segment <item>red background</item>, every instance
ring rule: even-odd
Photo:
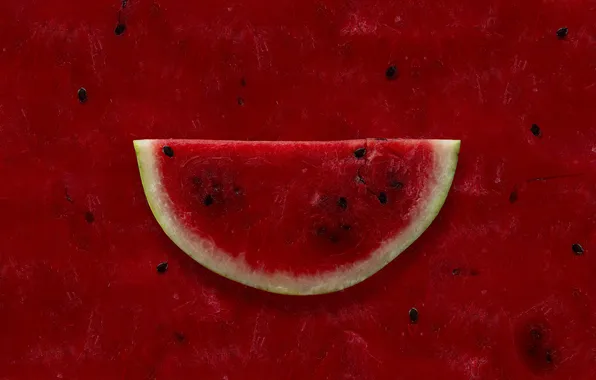
[[[129,1],[120,16],[127,29],[121,36],[114,33],[122,3],[115,1],[3,1],[0,9],[0,379],[428,379],[592,379],[596,377],[596,198],[596,114],[592,109],[596,95],[596,3],[592,0],[544,1],[478,0],[332,1]],[[342,293],[302,298],[273,295],[244,287],[209,272],[179,251],[160,230],[144,199],[131,140],[167,137],[237,139],[337,139],[371,137],[458,138],[463,144],[453,189],[438,219],[412,247],[371,279]],[[384,72],[391,63],[398,67],[399,77],[388,81]],[[420,313],[418,324],[410,324],[407,311],[414,306]],[[80,105],[76,93],[81,86],[88,90],[88,102]],[[169,271],[159,276],[155,265],[167,259]],[[571,244],[581,243],[586,253],[574,256]],[[569,36],[559,40],[556,29],[569,26]],[[530,133],[532,123],[540,125],[541,137]]]

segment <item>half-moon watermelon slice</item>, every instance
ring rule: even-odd
[[[327,293],[343,289],[363,281],[381,269],[417,239],[436,217],[446,198],[454,176],[460,144],[457,140],[362,139],[326,142],[269,142],[182,140],[138,140],[134,142],[144,191],[154,215],[164,231],[179,248],[205,267],[228,278],[253,287],[276,293],[302,295]]]

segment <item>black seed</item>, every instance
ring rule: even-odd
[[[541,136],[541,131],[540,127],[536,124],[532,124],[531,128],[530,129],[531,132],[534,136],[539,137]]]
[[[206,195],[203,202],[205,206],[209,206],[213,204],[214,202],[214,200],[211,194],[207,194],[209,195]]]
[[[510,203],[515,203],[517,201],[518,197],[518,195],[516,191],[515,190],[510,193],[509,200]]]
[[[174,336],[175,340],[181,343],[185,340],[185,335],[183,333],[179,332],[174,332]]]
[[[163,149],[162,148],[164,154],[169,157],[173,157],[174,153],[173,149],[169,146],[164,146]]]
[[[240,83],[242,87],[245,87],[247,85],[246,80],[243,76],[241,79],[241,82]]]
[[[565,38],[568,34],[568,29],[567,27],[563,27],[563,28],[558,29],[556,33],[557,37],[561,39]]]
[[[128,0],[123,0],[121,1],[122,7],[122,8],[126,8]]]
[[[550,350],[547,350],[545,355],[545,359],[548,364],[549,362],[549,364],[553,362],[552,354]]]
[[[322,236],[322,235],[326,234],[326,227],[319,227],[318,229],[317,227],[316,233],[318,236]]]
[[[378,194],[378,199],[381,204],[386,204],[388,200],[387,197],[386,193],[382,192]]]
[[[65,198],[68,202],[73,203],[73,201],[68,192],[68,189],[65,188]]]
[[[87,223],[91,224],[92,223],[95,221],[94,215],[91,211],[87,211],[84,216]]]
[[[122,35],[126,29],[126,28],[125,24],[121,23],[118,23],[114,31],[115,34],[118,35]]]
[[[385,73],[386,77],[389,79],[393,79],[397,77],[398,73],[397,67],[394,65],[392,65],[388,67]]]
[[[572,251],[577,255],[582,255],[584,252],[584,250],[582,246],[578,243],[574,243],[573,245],[572,243]]]
[[[366,148],[362,147],[363,148],[359,148],[354,151],[354,156],[357,158],[363,158],[366,153]]]
[[[215,193],[216,192],[220,192],[221,189],[221,185],[216,183],[217,184],[213,184],[212,187]]]
[[[351,225],[346,224],[342,224],[340,227],[344,230],[349,231],[351,229]]]
[[[331,235],[330,234],[329,239],[332,243],[337,243],[339,240],[337,236],[335,235]]]
[[[403,183],[396,180],[392,180],[390,184],[393,189],[401,189],[405,186],[404,185]]]
[[[243,98],[242,97],[238,97],[237,100],[238,105],[243,106],[244,104],[245,103]]]
[[[417,323],[419,316],[418,310],[415,308],[411,308],[409,311],[409,316],[411,323]]]
[[[166,261],[167,262],[163,262],[159,264],[158,264],[156,268],[158,273],[165,273],[167,271],[168,267],[168,262]]]
[[[460,275],[461,271],[460,268],[455,268],[452,270],[452,274],[455,276],[456,276]]]
[[[77,93],[78,99],[80,103],[85,103],[88,99],[87,92],[85,88],[81,87],[78,91]]]
[[[234,189],[233,190],[236,195],[241,195],[242,193],[242,189],[239,187],[234,187]]]
[[[347,199],[343,197],[340,197],[338,201],[338,206],[344,210],[347,209],[348,205]]]

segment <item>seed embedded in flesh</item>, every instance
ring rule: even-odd
[[[169,146],[164,146],[163,149],[162,148],[164,154],[169,157],[173,157],[174,153],[173,149]]]
[[[340,197],[338,201],[338,206],[342,209],[344,210],[347,209],[348,205],[347,199],[343,197]]]
[[[242,97],[238,97],[237,100],[238,105],[243,106],[245,103],[243,98]]]
[[[461,269],[459,268],[454,268],[452,271],[452,275],[456,276],[460,275],[461,271]]]
[[[561,39],[566,37],[568,34],[568,29],[567,27],[563,27],[559,29],[558,29],[556,33],[557,37]]]
[[[572,251],[577,255],[582,255],[584,252],[584,250],[582,246],[578,243],[574,243],[573,245],[572,243]]]
[[[417,323],[419,316],[418,310],[415,308],[411,308],[409,311],[409,316],[411,323]]]
[[[347,224],[343,224],[340,226],[343,230],[348,231],[351,229],[351,225]]]
[[[117,35],[121,35],[125,32],[126,28],[126,25],[122,23],[118,23],[115,29],[114,33]]]
[[[385,73],[386,77],[389,79],[393,79],[397,77],[398,71],[396,66],[394,65],[392,65],[388,67]]]
[[[354,156],[359,159],[364,157],[366,153],[366,148],[362,147],[357,149],[354,152]]]
[[[78,89],[77,96],[80,103],[85,103],[88,99],[87,92],[85,88],[82,87]]]
[[[382,192],[378,194],[378,199],[381,204],[386,204],[388,200],[387,197],[386,193]]]
[[[533,135],[537,137],[541,136],[541,131],[540,127],[536,124],[532,124],[530,130]]]
[[[158,273],[165,273],[167,271],[168,267],[168,262],[166,261],[167,262],[163,262],[157,265],[156,269]]]
[[[205,206],[209,206],[213,204],[214,202],[214,200],[211,194],[207,194],[205,197],[203,202]]]
[[[94,222],[95,220],[94,214],[90,211],[86,211],[88,212],[85,212],[85,218],[86,222],[90,224]]]
[[[405,185],[401,182],[396,180],[392,180],[391,183],[391,187],[394,189],[402,189],[404,186]]]

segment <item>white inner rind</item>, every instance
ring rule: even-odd
[[[412,212],[412,219],[408,226],[386,241],[365,260],[340,266],[335,270],[317,274],[296,274],[284,272],[269,273],[253,268],[241,257],[234,257],[219,249],[212,241],[202,238],[185,227],[184,221],[174,212],[175,208],[164,187],[155,156],[164,140],[136,140],[134,143],[142,182],[147,200],[154,215],[164,231],[176,245],[195,260],[207,268],[223,276],[249,286],[276,293],[298,295],[309,295],[329,293],[350,287],[366,279],[381,269],[413,243],[428,227],[439,212],[444,203],[452,183],[457,163],[460,144],[460,140],[425,140],[434,146],[435,166],[428,179],[429,183]],[[404,143],[415,143],[420,142],[415,140],[399,140]]]

